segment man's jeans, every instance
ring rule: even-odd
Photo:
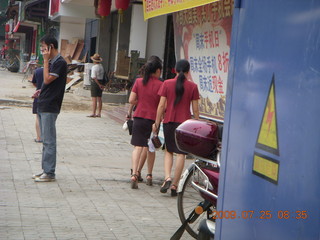
[[[55,176],[56,158],[56,129],[55,125],[58,114],[59,113],[50,113],[44,112],[46,113],[38,113],[40,126],[42,137],[43,142],[42,163],[42,167],[43,171],[49,175],[54,176]]]

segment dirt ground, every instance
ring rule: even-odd
[[[6,71],[0,71],[0,82],[1,86],[0,93],[0,106],[5,106],[32,107],[33,100],[31,97],[35,90],[35,88],[32,83],[27,80],[23,81],[23,74],[19,73],[13,73]],[[91,107],[91,98],[82,96],[75,94],[77,88],[82,88],[83,82],[81,81],[77,84],[72,86],[70,91],[65,93],[62,108],[63,111],[90,111]]]

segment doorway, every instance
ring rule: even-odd
[[[92,37],[90,40],[90,47],[89,54],[89,58],[95,54],[96,50],[96,43],[97,39],[96,37]]]
[[[167,21],[166,36],[165,51],[164,55],[163,72],[163,78],[164,80],[173,78],[177,75],[175,73],[175,68],[176,60],[175,53],[174,34],[173,18],[172,14],[171,14],[167,16]]]

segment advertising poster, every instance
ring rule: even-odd
[[[176,59],[187,59],[190,63],[190,79],[197,84],[200,94],[200,101],[199,108],[201,117],[212,119],[223,122],[225,109],[226,93],[227,84],[231,34],[233,7],[233,0],[225,0],[221,1],[215,2],[206,5],[177,12],[173,14],[174,18],[175,45]]]

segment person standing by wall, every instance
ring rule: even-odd
[[[196,84],[188,80],[188,76],[190,68],[190,63],[186,60],[181,60],[177,62],[176,67],[177,76],[173,79],[166,80],[163,84],[158,94],[161,96],[157,111],[157,115],[155,123],[153,125],[153,132],[156,133],[160,125],[162,116],[165,112],[163,123],[165,143],[166,149],[164,161],[165,175],[165,179],[160,190],[161,193],[166,193],[171,185],[171,196],[177,196],[177,188],[184,165],[186,153],[180,151],[177,147],[175,141],[175,129],[184,121],[191,118],[190,105],[192,106],[193,114],[195,119],[199,119],[199,109],[198,104],[199,96],[199,92]],[[171,173],[173,162],[173,153],[177,154],[174,177],[172,182]]]
[[[38,98],[41,91],[41,89],[43,82],[43,68],[37,68],[34,72],[32,80],[33,85],[36,87],[36,91],[32,97],[34,98],[32,110],[33,114],[36,114],[36,120],[35,124],[36,132],[37,138],[36,136],[35,142],[40,143],[42,143],[41,135],[41,131],[39,121],[39,117],[37,113],[38,102]]]
[[[39,116],[41,133],[43,142],[42,165],[43,172],[39,174],[33,175],[35,182],[46,182],[55,181],[56,155],[56,120],[61,108],[65,90],[67,75],[67,63],[59,53],[58,50],[58,42],[52,35],[45,35],[40,41],[40,49],[43,56],[43,76],[44,80],[38,100],[38,112]]]
[[[92,114],[87,117],[101,117],[102,103],[102,93],[105,86],[103,84],[104,73],[104,69],[101,63],[102,59],[98,53],[96,53],[91,57],[91,61],[92,60],[94,65],[91,70],[91,79],[92,79],[91,83],[91,87],[92,107]],[[98,112],[98,114],[95,113]]]
[[[148,149],[148,140],[152,131],[152,125],[155,121],[157,108],[160,98],[157,94],[162,84],[159,78],[161,74],[162,66],[162,61],[158,58],[150,60],[146,63],[143,78],[138,78],[135,82],[129,98],[129,103],[136,106],[133,117],[134,117],[131,143],[134,147],[132,154],[132,165],[131,188],[136,190],[138,187],[138,180],[139,176],[138,167],[139,161],[144,149]],[[148,152],[148,166],[147,183],[152,181],[152,171],[155,159],[155,152]]]

